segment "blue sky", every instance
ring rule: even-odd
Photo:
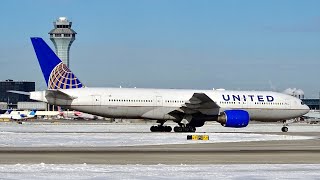
[[[304,90],[307,97],[318,97],[320,86],[318,81],[320,60],[320,1],[316,0],[301,1],[285,0],[268,0],[264,1],[248,0],[227,0],[223,1],[205,0],[114,0],[96,1],[74,0],[57,0],[53,1],[45,0],[24,1],[16,0],[2,0],[0,8],[1,21],[0,46],[0,79],[30,80],[36,82],[38,91],[46,88],[45,82],[43,78],[30,41],[29,37],[34,36],[43,37],[52,48],[53,44],[49,39],[48,33],[53,27],[52,22],[62,15],[73,21],[73,29],[78,33],[76,39],[71,48],[70,63],[71,69],[86,86],[119,87],[182,88],[204,89],[219,88],[242,90],[272,90],[281,91],[287,88],[300,88]]]

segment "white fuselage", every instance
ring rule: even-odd
[[[80,88],[78,89],[61,89],[58,90],[74,98],[73,100],[60,98],[46,98],[46,91],[31,92],[30,98],[35,100],[47,102],[51,104],[62,106],[72,109],[96,115],[113,118],[138,118],[160,120],[177,120],[177,117],[170,115],[170,112],[177,110],[178,112],[182,106],[190,100],[194,93],[204,93],[219,106],[218,111],[207,111],[205,115],[218,115],[225,110],[236,109],[244,110],[248,112],[251,120],[264,121],[276,121],[289,119],[299,117],[308,112],[309,110],[308,106],[302,104],[301,100],[291,96],[275,92],[263,91],[239,91],[217,90],[190,90],[168,89],[154,89],[124,88]]]
[[[33,118],[36,116],[34,115],[25,114],[18,112],[12,112],[9,114],[2,114],[0,115],[0,119],[6,119],[19,120]]]

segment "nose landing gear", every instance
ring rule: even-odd
[[[288,126],[287,128],[288,125],[285,119],[283,122],[283,127],[281,128],[282,132],[288,132]]]
[[[285,126],[281,128],[282,132],[288,132],[288,127]]]

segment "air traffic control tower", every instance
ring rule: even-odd
[[[61,59],[64,64],[66,64],[69,68],[69,51],[72,44],[75,39],[75,35],[77,34],[72,28],[71,30],[72,23],[65,17],[59,17],[54,23],[53,21],[54,27],[54,29],[49,32],[51,41],[53,42],[55,47],[57,56]]]

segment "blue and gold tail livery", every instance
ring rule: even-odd
[[[64,89],[81,88],[84,86],[83,85],[79,80],[70,70],[66,65],[62,63],[62,62],[42,38],[36,37],[32,37],[31,40],[38,60],[41,67],[42,72],[46,81],[49,90],[50,89]]]

